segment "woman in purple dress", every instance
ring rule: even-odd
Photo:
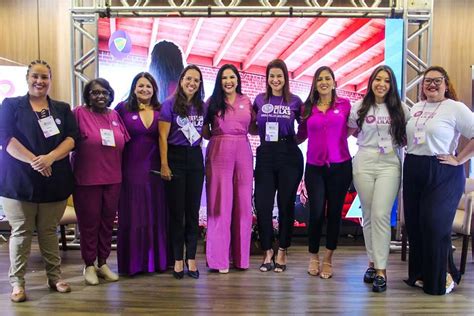
[[[158,125],[159,111],[161,106],[157,98],[158,91],[156,82],[150,73],[143,72],[136,75],[132,82],[128,100],[117,105],[115,109],[122,118],[131,138],[124,151],[123,162],[123,179],[119,210],[118,246],[117,250],[118,270],[120,274],[134,275],[141,272],[160,272],[165,270],[167,266],[167,209],[165,201],[164,187],[161,178],[150,174],[151,169],[160,170],[160,159],[158,143]]]

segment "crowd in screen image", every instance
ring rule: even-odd
[[[10,298],[14,303],[27,300],[25,275],[35,229],[45,268],[48,287],[60,293],[71,292],[71,287],[61,276],[61,262],[56,230],[71,194],[78,220],[84,283],[92,286],[142,274],[165,272],[162,276],[180,280],[199,279],[204,267],[218,274],[231,274],[236,270],[256,269],[262,273],[280,275],[293,267],[288,252],[292,245],[295,216],[295,199],[298,192],[304,191],[308,206],[307,277],[327,280],[339,271],[334,263],[341,225],[341,214],[348,190],[353,185],[360,199],[365,244],[368,260],[366,271],[360,271],[360,282],[370,283],[375,293],[387,291],[387,272],[391,235],[390,216],[395,199],[403,187],[403,209],[410,246],[407,284],[432,295],[449,294],[462,278],[453,261],[451,234],[455,212],[466,182],[463,164],[474,156],[474,113],[458,99],[451,78],[443,67],[429,67],[422,76],[420,101],[410,108],[401,101],[394,71],[387,65],[377,66],[370,75],[365,96],[354,104],[337,93],[337,79],[331,67],[321,66],[314,72],[308,96],[303,100],[291,91],[287,65],[280,59],[269,61],[265,71],[265,89],[252,99],[245,94],[240,71],[234,64],[224,64],[218,69],[210,96],[205,97],[203,73],[197,64],[184,65],[180,49],[171,42],[161,41],[153,48],[149,72],[138,72],[130,84],[128,96],[113,109],[114,89],[105,78],[96,78],[85,84],[82,104],[71,105],[51,98],[49,92],[53,82],[52,69],[46,61],[36,60],[29,64],[26,75],[27,95],[6,98],[0,108],[0,193],[2,205],[11,226],[9,282],[12,288]],[[199,214],[203,189],[207,203],[205,262],[198,262],[196,255],[199,236]],[[255,268],[250,265],[253,207],[256,215],[262,261]],[[117,232],[117,265],[108,264],[114,228]],[[351,135],[357,138],[358,151],[353,158],[349,152],[348,139]],[[249,135],[255,135],[260,141],[254,162]],[[461,135],[469,140],[462,151],[456,152]],[[276,200],[278,229],[275,235],[273,211]],[[307,142],[306,158],[297,145]],[[321,245],[323,224],[326,228],[325,244]],[[204,140],[209,142],[204,155],[202,148]]]

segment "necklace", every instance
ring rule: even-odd
[[[139,110],[145,110],[149,108],[151,107],[149,106],[151,105],[147,104],[140,103],[139,106]]]

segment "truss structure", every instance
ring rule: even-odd
[[[341,17],[352,18],[361,17],[384,18],[402,18],[404,22],[404,41],[402,86],[402,98],[410,106],[416,102],[421,74],[431,64],[432,20],[433,0],[306,0],[302,1],[282,0],[256,0],[252,1],[232,0],[211,0],[207,1],[193,0],[170,0],[164,1],[142,0],[72,0],[71,17],[71,104],[79,104],[82,99],[82,92],[84,84],[92,78],[99,76],[98,57],[98,20],[102,17],[197,17],[213,17],[232,16],[255,17]]]

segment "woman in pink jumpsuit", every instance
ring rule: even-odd
[[[207,149],[206,164],[207,213],[208,221],[206,254],[209,268],[217,270],[222,273],[229,273],[229,258],[231,257],[235,267],[239,269],[248,269],[249,262],[252,216],[252,203],[253,159],[249,141],[247,135],[251,125],[254,130],[255,118],[250,99],[241,93],[241,78],[235,66],[226,63],[218,72],[213,93],[209,100],[209,108],[204,130],[204,136],[210,136],[210,141]]]

